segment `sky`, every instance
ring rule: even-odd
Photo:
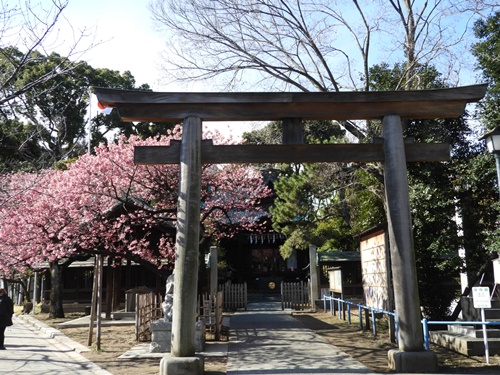
[[[207,83],[194,83],[190,85],[166,82],[161,67],[161,54],[165,52],[165,45],[166,35],[162,35],[154,29],[154,24],[147,6],[150,0],[69,0],[69,4],[63,13],[66,20],[58,23],[62,28],[59,38],[63,37],[60,45],[71,42],[71,30],[66,25],[71,24],[74,33],[78,35],[80,30],[86,28],[92,31],[92,36],[83,40],[81,45],[85,46],[93,41],[98,44],[84,53],[77,59],[87,61],[93,68],[108,68],[122,72],[129,70],[135,78],[137,85],[148,83],[154,91],[179,92],[195,92],[212,91]],[[238,137],[244,132],[263,125],[260,123],[248,122],[246,123],[231,123],[232,133]],[[225,132],[229,129],[228,123],[212,125],[204,124],[206,128],[215,126]],[[47,7],[51,4],[52,0],[32,0],[39,1]],[[55,50],[60,54],[64,55],[64,50]],[[464,80],[465,84],[475,83]]]
[[[165,82],[161,67],[161,55],[165,50],[163,41],[165,37],[156,31],[147,6],[150,0],[69,0],[69,4],[63,14],[76,33],[84,28],[91,29],[96,46],[85,52],[79,59],[85,61],[95,68],[106,68],[122,72],[129,70],[135,78],[137,86],[145,83],[149,84],[154,91],[177,92],[196,91],[211,91],[209,87],[198,84],[194,84],[188,87],[178,84]],[[204,124],[204,129],[216,128],[225,133],[231,132],[238,139],[244,131],[249,131],[256,127],[260,127],[263,123],[247,122],[237,122],[231,123],[212,122]],[[87,38],[82,42],[82,46],[88,45],[93,39]],[[70,32],[66,30],[65,34],[69,41]],[[50,4],[50,0],[41,1]]]
[[[160,54],[164,48],[161,35],[153,30],[153,23],[146,7],[148,0],[70,0],[68,5],[63,14],[77,32],[85,27],[92,30],[94,35],[94,40],[98,45],[85,52],[81,58],[89,63],[94,68],[107,68],[123,72],[130,69],[138,84],[147,83],[156,91],[186,91],[179,87],[166,86],[160,83],[161,74],[160,63]],[[81,45],[86,45],[92,41],[90,37],[83,41]]]

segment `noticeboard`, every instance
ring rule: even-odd
[[[329,278],[329,282],[330,292],[338,293],[342,294],[343,292],[342,279],[342,272],[340,267],[336,267],[328,269]]]
[[[472,288],[472,292],[473,302],[474,308],[491,308],[491,304],[490,293],[489,287],[474,287]]]
[[[386,232],[383,230],[365,236],[360,242],[360,249],[362,265],[364,301],[367,306],[373,307],[384,310],[392,310],[390,299],[390,279],[388,247],[386,245]]]

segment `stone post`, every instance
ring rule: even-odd
[[[310,270],[310,292],[311,308],[315,311],[315,305],[316,301],[319,297],[319,282],[317,262],[317,247],[314,245],[310,245],[309,248]]]
[[[160,366],[160,374],[203,374],[203,358],[195,355],[195,337],[198,271],[199,255],[200,219],[201,157],[202,121],[195,117],[189,117],[184,120],[181,148],[179,192],[177,214],[177,227],[174,284],[174,299],[173,304],[171,357],[162,359]]]
[[[384,167],[386,204],[391,259],[391,264],[394,283],[394,298],[398,324],[398,340],[399,350],[389,350],[389,366],[398,372],[433,372],[437,370],[437,359],[435,353],[428,351],[424,351],[417,277],[409,201],[409,189],[406,164],[405,148],[402,130],[401,117],[394,115],[384,116],[382,133],[384,140],[385,163]]]

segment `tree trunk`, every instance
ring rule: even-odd
[[[62,278],[62,274],[63,268],[57,261],[49,262],[51,278],[50,305],[49,310],[49,316],[52,318],[64,318],[62,291],[63,292]]]
[[[112,266],[113,258],[108,256],[108,261],[106,269],[106,273],[105,284],[106,282],[105,291],[105,316],[107,320],[111,319],[113,292],[113,270]]]
[[[131,289],[131,262],[128,258],[127,260],[125,274],[125,291]]]
[[[113,273],[113,289],[112,308],[112,312],[120,310],[120,302],[121,280],[121,276],[122,272],[121,259],[119,259],[115,261],[115,267],[112,269]]]

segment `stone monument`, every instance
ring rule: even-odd
[[[174,282],[174,272],[167,278],[166,287],[165,299],[162,305],[163,315],[165,320],[169,322],[172,322],[173,304]]]
[[[152,335],[150,347],[149,351],[152,353],[161,353],[170,352],[171,346],[172,318],[172,314],[174,282],[174,272],[167,278],[166,287],[165,299],[162,304],[163,318],[150,323],[150,330]]]
[[[165,353],[170,352],[171,348],[172,319],[173,309],[174,277],[174,272],[167,278],[166,285],[165,301],[162,304],[163,318],[153,322],[150,325],[150,330],[152,334],[150,347],[149,351],[152,353]],[[199,352],[203,351],[205,343],[205,326],[203,321],[198,321],[196,324],[195,337],[195,350]]]

